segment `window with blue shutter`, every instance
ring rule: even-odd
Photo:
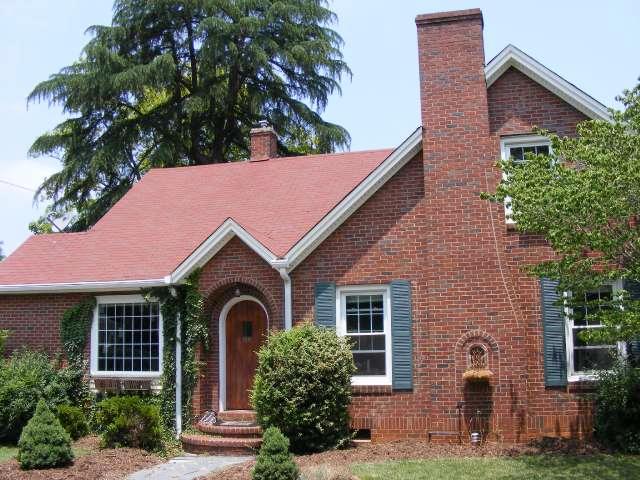
[[[393,388],[397,390],[408,390],[413,388],[413,355],[412,332],[412,318],[411,287],[410,282],[403,280],[392,281],[390,287],[391,295],[392,351],[393,366],[392,366]]]
[[[318,282],[315,287],[315,321],[316,325],[327,328],[331,328],[335,329],[336,325],[336,288],[335,283],[329,282]]]
[[[561,295],[557,290],[558,282],[547,278],[541,278],[540,280],[543,332],[544,381],[546,386],[554,387],[567,385],[567,375],[565,341],[565,317],[561,300]]]

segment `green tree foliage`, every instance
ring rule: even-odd
[[[6,257],[3,254],[2,247],[3,243],[4,242],[0,241],[0,261],[1,261]]]
[[[147,399],[136,396],[116,396],[104,400],[99,403],[96,410],[95,421],[102,433],[102,445],[109,448],[124,447],[142,448],[151,451],[162,449],[162,432],[159,408]]]
[[[70,438],[68,434],[43,400],[39,400],[35,413],[23,430],[18,443],[18,461],[23,469],[36,469],[49,468],[67,465],[73,461],[73,455]]]
[[[263,442],[256,460],[256,464],[252,472],[252,480],[297,480],[299,477],[299,471],[289,451],[289,440],[275,427],[269,427],[264,433],[263,438]]]
[[[640,85],[618,97],[625,110],[612,112],[612,121],[590,120],[578,124],[578,137],[564,138],[544,132],[550,136],[553,149],[552,156],[531,155],[523,165],[509,160],[499,162],[505,174],[494,195],[487,196],[495,201],[511,203],[513,218],[519,231],[542,235],[549,243],[557,255],[555,259],[531,267],[531,273],[560,280],[560,289],[573,291],[572,303],[580,304],[585,292],[613,279],[640,279]],[[591,309],[607,327],[585,334],[588,340],[609,343],[615,339],[632,340],[640,337],[640,302],[632,300],[628,294],[614,300],[615,308]]]
[[[597,439],[606,446],[613,449],[636,454],[640,453],[640,402],[638,401],[640,392],[640,369],[632,367],[619,359],[610,370],[603,371],[598,374],[599,379],[596,396],[594,422],[594,432]]]
[[[89,432],[89,426],[84,413],[81,408],[67,404],[63,404],[58,406],[56,411],[57,417],[63,427],[74,441],[88,434]]]
[[[335,331],[303,324],[288,331],[273,333],[258,354],[258,363],[251,398],[260,424],[264,429],[275,425],[290,441],[293,452],[308,452],[319,451],[343,445],[349,438],[349,418],[348,409],[351,399],[351,377],[355,371],[351,350],[346,339],[336,335]]]
[[[44,353],[22,350],[13,353],[10,359],[0,364],[0,441],[13,441],[17,440],[23,428],[34,413],[39,399],[43,399],[52,409],[60,404],[68,402],[65,386],[60,382],[55,369],[48,357]]]
[[[248,130],[262,119],[267,120],[280,136],[282,152],[307,152],[306,144],[311,138],[314,151],[325,152],[348,146],[350,139],[345,129],[322,119],[321,115],[331,94],[338,91],[340,76],[351,73],[341,55],[342,38],[330,27],[336,15],[328,9],[326,0],[115,0],[112,25],[88,28],[93,37],[85,47],[79,60],[36,86],[29,96],[29,102],[44,100],[61,106],[70,117],[36,140],[30,150],[31,156],[53,155],[61,160],[62,170],[46,179],[35,195],[52,199],[52,215],[75,211],[76,218],[67,229],[82,230],[92,225],[150,168],[225,162],[247,157]]]

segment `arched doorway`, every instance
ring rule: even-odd
[[[226,304],[220,315],[220,410],[239,410],[250,409],[249,393],[252,386],[257,364],[257,352],[265,340],[268,327],[268,317],[263,304],[253,297],[245,295],[233,299]]]

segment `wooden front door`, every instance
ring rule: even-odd
[[[257,352],[265,340],[267,325],[266,313],[258,303],[252,301],[244,300],[234,305],[230,310],[226,318],[226,410],[243,409],[250,409],[249,392],[252,386],[257,364]]]

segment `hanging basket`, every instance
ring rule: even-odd
[[[485,368],[481,369],[470,369],[465,371],[463,375],[463,379],[468,382],[488,382],[493,376],[493,372],[488,369]]]

